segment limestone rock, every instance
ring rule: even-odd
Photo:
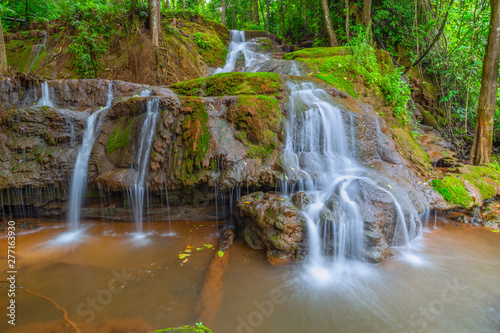
[[[245,240],[250,247],[257,249],[267,249],[267,259],[272,263],[280,263],[297,258],[304,236],[305,219],[299,210],[285,203],[283,198],[268,193],[256,192],[249,195],[243,196],[238,202],[237,206],[241,213],[241,217],[244,229],[243,231]]]

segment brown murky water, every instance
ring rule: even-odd
[[[223,278],[222,301],[215,318],[208,319],[214,332],[260,332],[264,333],[285,332],[500,332],[500,234],[475,227],[437,222],[439,226],[426,228],[422,236],[413,242],[412,254],[399,254],[380,266],[347,263],[329,270],[327,278],[309,275],[300,264],[272,268],[265,260],[264,253],[250,249],[237,240],[229,255],[229,262]],[[42,230],[17,236],[17,284],[56,301],[83,332],[138,332],[198,322],[197,307],[205,273],[216,251],[203,245],[217,246],[218,238],[214,222],[188,223],[172,223],[172,236],[167,223],[150,223],[151,234],[144,240],[133,239],[133,224],[87,223],[87,235],[74,246],[53,246],[54,240],[65,230],[49,224]],[[6,317],[7,289],[0,289],[0,332],[70,332],[62,318],[62,312],[48,301],[17,289],[16,298],[16,327],[8,326]],[[0,242],[0,260],[6,264],[6,241],[4,237]],[[3,269],[0,280],[5,281],[7,277]],[[179,253],[192,254],[180,259]]]

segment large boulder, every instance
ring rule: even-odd
[[[255,249],[267,249],[267,259],[273,264],[279,264],[297,258],[301,249],[301,246],[305,237],[304,231],[306,222],[305,218],[299,210],[285,202],[284,198],[269,193],[257,192],[241,197],[237,205],[240,212],[235,215],[242,220],[244,239],[249,246]]]

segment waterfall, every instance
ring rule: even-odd
[[[149,162],[151,147],[159,114],[159,98],[155,98],[147,101],[147,109],[146,118],[143,123],[139,137],[139,146],[136,161],[137,170],[135,176],[134,183],[134,187],[129,191],[136,225],[136,234],[143,237],[143,220],[144,200],[147,193],[148,184],[146,179],[147,169]]]
[[[44,36],[42,44],[39,44],[35,45],[35,46],[37,50],[35,55],[31,63],[29,69],[28,67],[27,74],[29,74],[30,73],[35,63],[35,62],[39,55],[43,47],[44,49],[46,44],[47,38],[47,32],[45,31],[43,32]]]
[[[245,63],[245,67],[255,67],[257,70],[257,65],[269,59],[267,55],[261,54],[254,52],[249,49],[255,43],[245,42],[245,36],[244,31],[230,30],[230,43],[226,60],[224,67],[220,67],[215,70],[214,74],[230,72],[235,70],[237,61],[243,56]]]
[[[41,84],[42,92],[42,96],[40,100],[38,101],[37,106],[45,106],[54,107],[50,97],[50,92],[49,87],[47,81],[46,81]]]
[[[351,151],[341,110],[337,107],[331,96],[311,82],[290,82],[289,113],[285,124],[286,140],[283,155],[287,178],[297,178],[302,179],[294,186],[294,190],[304,191],[311,197],[311,203],[303,212],[306,216],[309,239],[308,263],[311,271],[322,276],[325,272],[324,267],[330,261],[341,263],[347,260],[366,261],[365,228],[363,220],[363,209],[360,205],[360,182],[377,189],[392,198],[397,218],[395,238],[397,245],[407,246],[410,240],[418,234],[419,230],[414,220],[419,218],[413,208],[411,221],[406,221],[401,204],[392,192],[387,189],[388,180],[382,181],[383,177],[364,167],[355,160]],[[284,182],[282,191],[286,193],[291,184]]]
[[[77,231],[79,228],[79,223],[81,215],[81,207],[86,193],[88,166],[91,153],[101,125],[102,114],[103,116],[111,106],[113,98],[112,83],[109,81],[106,106],[96,111],[89,116],[83,136],[82,143],[75,164],[72,175],[71,182],[69,202],[69,231]]]

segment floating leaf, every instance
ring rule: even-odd
[[[388,186],[387,184],[388,188],[392,189],[391,185],[388,184]]]
[[[189,254],[182,253],[178,255],[179,260],[180,259],[183,259],[191,255]]]
[[[491,231],[496,233],[500,232],[499,230],[494,230],[492,229]]]
[[[193,251],[191,249],[187,249],[183,251],[189,253]]]
[[[292,167],[290,167],[290,170],[294,170],[294,168]]]
[[[187,258],[181,263],[184,264],[189,260]]]
[[[192,245],[187,245],[186,248],[190,249],[191,247],[192,249]]]
[[[224,252],[219,250],[218,252],[218,256],[221,257],[225,256],[224,255]]]
[[[248,201],[244,201],[244,204],[250,204],[250,202]]]
[[[208,248],[212,248],[213,246],[214,245],[207,244],[203,244],[204,247]]]
[[[197,251],[203,250],[205,248],[196,248]]]

